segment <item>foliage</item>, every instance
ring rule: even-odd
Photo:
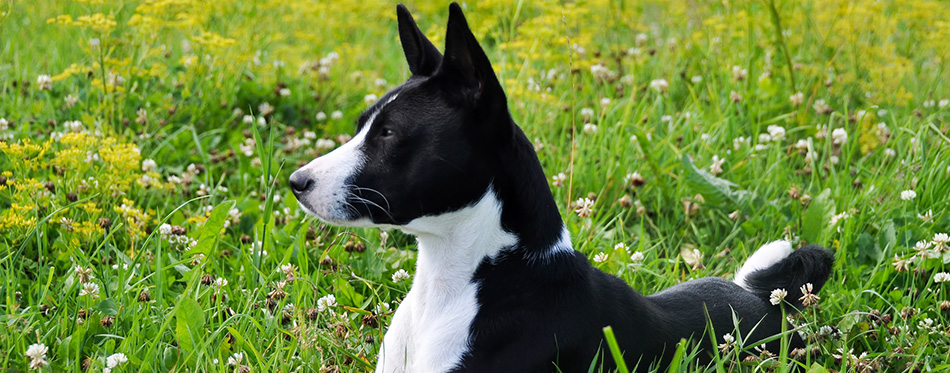
[[[354,120],[369,103],[409,77],[396,33],[394,7],[389,2],[184,0],[46,0],[0,2],[0,143],[0,352],[0,370],[84,371],[369,371],[394,310],[409,288],[415,261],[414,240],[401,232],[334,228],[304,217],[284,182],[296,167],[348,140]],[[837,252],[835,270],[818,303],[795,320],[817,351],[800,362],[811,371],[936,370],[948,368],[950,228],[950,90],[946,87],[950,4],[929,0],[725,1],[490,1],[465,3],[467,15],[508,92],[514,117],[534,142],[578,249],[645,294],[702,275],[728,277],[759,245],[778,238],[828,245]],[[781,352],[758,351],[752,341],[716,333],[724,347],[710,370],[786,368]],[[409,3],[420,25],[437,46],[442,44],[446,13],[445,4]],[[681,343],[675,367],[695,372],[694,351]],[[743,361],[739,349],[758,356]]]

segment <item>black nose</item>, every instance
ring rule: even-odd
[[[289,183],[294,193],[302,193],[307,191],[313,186],[314,182],[309,176],[304,174],[300,172],[294,172],[289,179]]]

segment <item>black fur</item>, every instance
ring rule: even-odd
[[[551,247],[560,240],[564,225],[531,142],[509,116],[506,97],[486,55],[470,30],[460,7],[454,3],[450,6],[444,57],[421,32],[404,6],[398,6],[399,35],[413,77],[383,97],[359,119],[359,129],[375,114],[362,150],[369,160],[349,184],[354,185],[349,201],[354,208],[349,219],[368,218],[378,224],[404,224],[415,218],[458,210],[479,200],[492,187],[502,204],[502,227],[518,237],[518,244],[492,260],[485,258],[471,280],[479,285],[477,314],[470,328],[470,349],[454,372],[584,372],[600,350],[603,365],[609,369],[616,363],[606,353],[602,327],[612,326],[629,365],[638,364],[641,371],[653,364],[666,366],[679,339],[688,338],[707,349],[712,348],[705,329],[711,322],[717,337],[735,331],[734,316],[739,319],[738,332],[752,342],[780,333],[784,322],[780,308],[769,303],[769,293],[776,288],[785,288],[796,307],[798,288],[809,281],[817,294],[830,274],[833,254],[817,246],[805,247],[773,266],[750,275],[752,293],[727,280],[712,277],[685,282],[649,296],[640,295],[621,280],[592,267],[585,256],[573,250],[550,256]],[[803,345],[796,333],[790,334],[792,348]],[[768,349],[778,353],[778,342],[772,342]],[[398,99],[387,104],[389,96],[399,94]]]

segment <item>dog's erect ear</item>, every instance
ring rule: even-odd
[[[454,2],[449,6],[449,15],[446,38],[445,53],[438,75],[462,86],[464,94],[474,101],[473,103],[479,106],[487,104],[491,105],[500,103],[506,105],[506,99],[488,58],[471,31],[460,6]]]
[[[418,27],[408,9],[403,4],[397,4],[398,29],[401,42],[410,70],[413,75],[424,76],[430,76],[436,71],[443,57],[438,50],[425,36]]]

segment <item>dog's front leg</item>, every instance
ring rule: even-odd
[[[395,312],[390,325],[384,337],[383,341],[379,354],[375,373],[393,373],[412,372],[411,365],[412,361],[411,356],[412,352],[410,330],[411,332],[411,322],[412,304],[410,295],[400,305]]]

